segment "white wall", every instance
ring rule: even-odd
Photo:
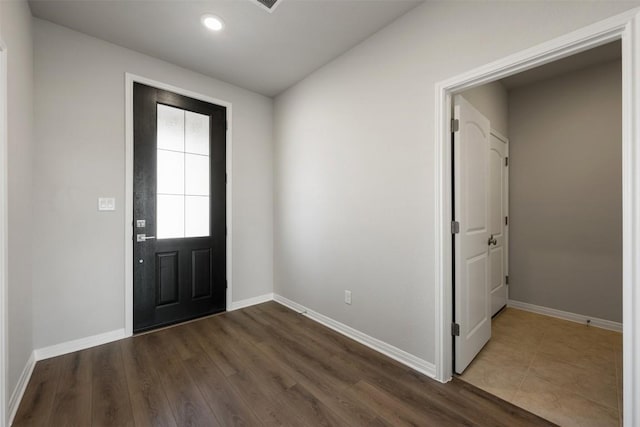
[[[622,2],[426,2],[276,98],[275,121],[276,136],[275,292],[432,363],[435,359],[434,302],[434,85],[439,81],[571,31],[640,4]],[[344,289],[353,290],[353,306],[343,304]]]
[[[621,61],[617,60],[579,70],[509,91],[510,151],[510,298],[514,300],[617,322],[622,322],[622,87]]]
[[[34,243],[34,308],[34,338],[36,348],[124,328],[124,261],[125,113],[125,71],[233,103],[233,217],[233,302],[272,292],[273,226],[272,103],[271,99],[38,19],[34,23],[36,113],[34,182],[35,186]],[[116,196],[116,212],[96,212],[98,196]]]
[[[0,34],[7,46],[8,58],[8,180],[8,270],[9,330],[8,343],[9,353],[6,397],[9,399],[15,388],[19,377],[33,349],[32,324],[32,273],[33,255],[31,250],[32,220],[32,162],[33,148],[32,137],[33,115],[33,52],[31,16],[28,4],[24,1],[0,2]]]
[[[497,131],[504,136],[508,137],[509,125],[509,114],[508,101],[509,93],[503,84],[499,81],[495,81],[475,88],[470,89],[460,94],[488,119],[489,119],[492,129]]]

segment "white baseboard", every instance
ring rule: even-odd
[[[622,324],[620,323],[611,321],[573,313],[550,308],[512,300],[508,300],[507,306],[539,314],[545,315],[586,325],[588,320],[590,320],[590,326],[601,328],[618,332],[622,332]]]
[[[393,359],[419,372],[432,378],[435,378],[435,365],[398,348],[337,321],[314,311],[304,306],[274,293],[274,300],[279,303],[293,310],[301,313],[313,320],[364,345]]]
[[[108,343],[121,339],[126,338],[125,328],[111,331],[100,334],[82,338],[34,350],[36,361],[55,357],[73,352]]]
[[[263,295],[242,300],[233,302],[232,301],[227,311],[232,311],[247,307],[258,304],[274,300],[274,293],[269,293]]]
[[[35,352],[32,352],[24,367],[14,390],[9,400],[8,407],[8,413],[9,415],[8,422],[9,427],[13,422],[14,418],[33,372],[36,363]]]

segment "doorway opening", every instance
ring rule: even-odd
[[[125,81],[126,107],[125,270],[125,336],[207,315],[226,310],[232,299],[232,238],[231,103],[167,84],[127,73]]]
[[[226,108],[136,82],[134,86],[134,229],[134,331],[139,332],[224,311],[226,306]]]
[[[622,218],[621,45],[617,41],[454,95],[454,116],[460,123],[454,134],[454,221],[460,221],[460,229],[454,236],[454,322],[461,321],[460,334],[454,338],[454,369],[461,379],[560,425],[618,425],[622,415],[622,304]],[[510,136],[500,140],[495,134]]]
[[[640,317],[635,314],[640,308],[640,279],[636,266],[640,257],[640,214],[638,206],[640,199],[640,168],[638,114],[640,110],[640,99],[637,95],[639,59],[637,26],[640,18],[634,10],[603,21],[447,80],[436,85],[436,192],[437,196],[436,219],[436,331],[436,378],[442,381],[449,381],[454,374],[453,347],[454,336],[457,331],[452,304],[454,294],[453,253],[454,229],[451,190],[453,186],[453,154],[451,141],[452,117],[455,95],[469,89],[500,80],[567,57],[620,40],[622,48],[622,180],[622,322],[624,326],[622,355],[625,380],[622,393],[625,404],[624,425],[631,425],[640,422],[640,408],[632,404],[640,398],[640,369],[632,362],[640,357]],[[459,325],[460,331],[464,330],[465,325]]]

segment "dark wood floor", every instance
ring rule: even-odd
[[[66,355],[38,362],[15,419],[14,426],[262,426],[406,426],[506,426],[551,425],[546,421],[459,380],[441,384],[306,318],[274,302],[270,302]]]

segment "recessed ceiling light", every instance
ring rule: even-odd
[[[223,29],[224,25],[222,19],[214,15],[210,14],[206,14],[201,17],[201,21],[204,26],[209,29],[213,31],[219,31]]]

